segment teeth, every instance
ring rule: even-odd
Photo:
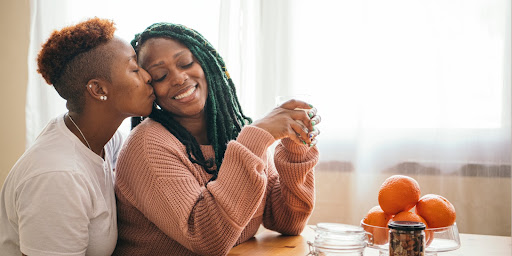
[[[176,96],[173,98],[178,100],[186,97],[191,95],[196,89],[195,85],[194,87],[192,87],[184,93]]]

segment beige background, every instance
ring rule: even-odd
[[[3,183],[7,174],[18,158],[23,154],[25,147],[25,110],[27,79],[27,59],[29,43],[30,9],[28,0],[2,0],[0,3],[0,34],[2,38],[0,45],[0,72],[2,93],[0,95],[0,107],[2,114],[0,124],[0,184],[4,184]]]

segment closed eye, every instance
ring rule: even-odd
[[[193,61],[188,64],[183,66],[183,68],[187,68],[191,67],[194,63],[194,61]]]
[[[152,81],[153,83],[156,82],[160,82],[164,80],[166,78],[167,74],[161,77],[162,78],[155,79]]]

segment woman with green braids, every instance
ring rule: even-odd
[[[157,98],[151,114],[147,120],[134,119],[134,128],[119,156],[116,173],[116,188],[119,237],[114,255],[226,255],[232,247],[251,238],[262,224],[267,228],[288,235],[300,235],[314,207],[314,167],[319,159],[315,139],[319,132],[315,126],[321,119],[316,113],[316,109],[302,101],[291,100],[276,108],[265,117],[254,122],[243,113],[237,98],[234,85],[219,54],[201,34],[185,26],[166,23],[158,23],[152,25],[134,38],[132,44],[138,56],[138,63],[152,76],[152,84]],[[273,156],[268,149],[276,140],[280,140]]]

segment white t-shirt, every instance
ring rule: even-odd
[[[5,181],[0,196],[0,255],[21,255],[21,252],[29,256],[44,255],[111,255],[115,247],[117,239],[117,220],[114,187],[113,167],[123,139],[118,131],[105,147],[105,160],[90,150],[64,124],[64,115],[51,120],[31,147],[25,152],[12,169]]]

